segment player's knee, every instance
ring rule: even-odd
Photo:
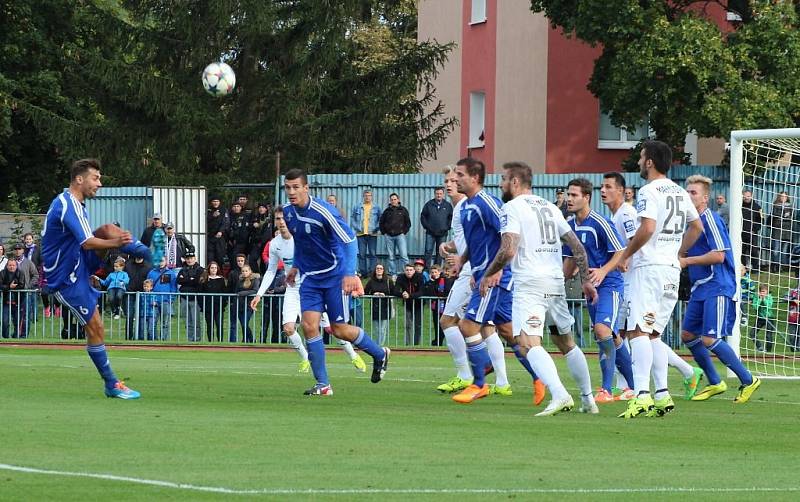
[[[681,339],[684,344],[690,342],[696,338],[696,336],[691,333],[686,331],[682,331],[681,334]]]
[[[443,330],[457,325],[458,323],[456,318],[448,315],[443,314],[440,318],[440,326]]]

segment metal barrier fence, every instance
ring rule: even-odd
[[[104,319],[106,341],[115,343],[178,344],[214,345],[221,344],[286,344],[287,340],[282,330],[283,295],[265,295],[256,311],[249,308],[251,297],[231,294],[171,293],[125,293],[121,295],[103,292],[99,305]],[[392,347],[429,349],[446,346],[438,321],[442,298],[424,297],[408,301],[395,297],[364,296],[350,301],[350,323],[361,327],[380,344]],[[24,339],[46,342],[84,339],[85,335],[72,312],[59,306],[55,298],[33,290],[3,291],[0,312],[2,340]],[[574,332],[576,343],[583,347],[595,348],[583,299],[568,301],[576,322]],[[676,348],[680,345],[679,324],[685,306],[680,302],[673,316],[673,322],[664,334],[664,341]],[[326,343],[332,342],[330,334],[323,333]],[[551,346],[548,338],[546,345]]]

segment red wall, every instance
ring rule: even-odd
[[[487,0],[487,22],[470,25],[471,11],[471,0],[463,0],[462,19],[463,32],[462,41],[462,59],[461,126],[460,151],[466,157],[469,144],[470,92],[485,91],[485,112],[484,147],[471,150],[472,157],[482,160],[487,167],[487,172],[494,172],[494,155],[496,64],[497,0]]]
[[[599,120],[599,102],[587,89],[595,59],[601,54],[601,50],[574,39],[567,39],[560,31],[551,28],[548,37],[548,52],[546,158],[546,169],[547,173],[598,172],[620,170],[620,163],[628,154],[629,150],[602,150],[597,148]]]

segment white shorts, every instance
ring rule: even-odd
[[[527,335],[542,336],[544,326],[556,326],[559,334],[566,335],[571,333],[574,320],[567,305],[565,287],[563,282],[558,285],[554,284],[547,288],[536,285],[531,285],[514,282],[512,313],[512,320],[513,332],[515,336],[524,331]],[[541,315],[544,315],[544,323],[541,322]]]
[[[443,315],[464,319],[465,310],[472,293],[472,289],[470,286],[471,276],[462,274],[458,276],[451,289],[446,300],[445,306],[443,310]]]
[[[284,301],[282,309],[282,324],[293,323],[297,323],[301,315],[300,300],[299,287],[295,286],[296,287],[287,287],[284,296]]]
[[[650,265],[635,268],[631,272],[629,285],[626,289],[625,302],[628,307],[626,329],[631,332],[638,326],[643,333],[663,333],[678,300],[678,289],[680,278],[680,270],[672,266]]]

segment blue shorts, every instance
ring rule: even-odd
[[[623,285],[617,286],[601,286],[597,288],[598,299],[596,304],[587,303],[588,310],[592,326],[599,324],[603,324],[607,326],[616,334],[619,328],[618,324],[620,309],[622,308],[623,292]]]
[[[70,310],[77,318],[78,322],[82,325],[86,325],[93,316],[96,310],[101,293],[90,285],[87,280],[79,280],[74,283],[63,287],[53,292],[55,297],[62,305]]]
[[[331,324],[343,324],[349,322],[349,295],[345,295],[341,287],[341,280],[334,282],[318,283],[304,279],[299,288],[301,316],[304,311],[313,311],[328,314]]]
[[[715,338],[723,338],[731,335],[736,315],[736,305],[732,298],[722,296],[718,296],[700,300],[690,299],[687,305],[681,329],[696,336],[703,336]]]
[[[497,326],[511,322],[512,318],[512,292],[500,287],[492,287],[485,297],[481,296],[478,288],[474,288],[466,309],[465,318],[482,325],[491,322]]]

